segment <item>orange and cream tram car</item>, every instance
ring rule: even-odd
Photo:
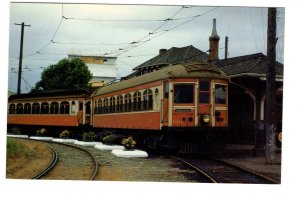
[[[14,126],[24,131],[31,132],[39,127],[49,129],[59,127],[67,128],[71,129],[77,127],[87,125],[89,126],[91,121],[90,102],[90,97],[91,91],[83,89],[76,89],[72,90],[56,90],[40,92],[35,92],[26,94],[14,95],[10,96],[8,100],[8,116],[7,123],[9,132]]]
[[[140,137],[148,143],[154,144],[164,144],[175,147],[185,140],[192,142],[206,138],[203,142],[207,144],[207,140],[223,138],[224,131],[227,130],[228,122],[228,79],[224,72],[212,65],[199,63],[185,63],[171,66],[107,86],[97,89],[91,96],[93,110],[92,125],[95,128],[114,129],[131,134],[135,133],[135,137]]]

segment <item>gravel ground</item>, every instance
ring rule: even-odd
[[[95,180],[116,181],[131,181],[164,182],[199,182],[199,176],[192,170],[186,167],[183,167],[179,162],[169,158],[159,156],[151,155],[147,158],[120,158],[115,156],[111,154],[111,151],[105,151],[96,149],[92,147],[83,147],[85,148],[94,154],[100,166],[98,175]]]

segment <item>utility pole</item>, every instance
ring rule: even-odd
[[[228,36],[226,36],[225,39],[225,59],[229,58],[228,57]]]
[[[266,95],[266,164],[274,164],[276,161],[276,150],[275,137],[276,125],[275,120],[276,98],[275,77],[276,73],[275,69],[276,59],[276,8],[268,8],[268,22],[267,45],[267,72]]]
[[[18,85],[17,92],[18,96],[20,94],[21,86],[21,79],[22,67],[23,51],[23,44],[24,30],[24,26],[26,26],[30,27],[30,25],[25,25],[23,21],[21,24],[14,23],[16,24],[14,25],[21,25],[21,32],[20,47],[19,65],[18,78]]]

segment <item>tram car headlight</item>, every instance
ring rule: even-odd
[[[202,121],[204,124],[208,124],[210,121],[210,116],[207,114],[203,114],[201,117]]]

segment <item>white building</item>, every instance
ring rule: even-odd
[[[117,57],[108,57],[100,56],[80,55],[68,55],[68,59],[78,58],[80,59],[87,65],[93,76],[91,81],[89,82],[93,84],[98,83],[97,85],[99,86],[112,81],[116,80],[117,74],[117,68],[116,63]]]

